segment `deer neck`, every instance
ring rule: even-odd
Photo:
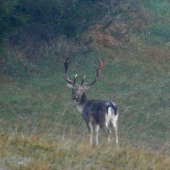
[[[76,102],[78,101],[74,101],[77,111],[81,114],[82,114],[82,112],[86,103],[87,103],[87,99],[85,94],[84,92],[80,100],[81,101]]]

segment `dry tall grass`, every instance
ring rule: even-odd
[[[88,142],[88,137],[84,134],[76,134],[76,130],[73,128],[70,132],[61,135],[57,134],[53,139],[48,136],[48,134],[44,133],[39,135],[22,133],[1,134],[0,141],[0,150],[1,148],[0,157],[1,159],[0,164],[6,167],[11,169],[34,170],[68,170],[72,169],[93,170],[93,169],[98,170],[121,170],[128,169],[135,170],[137,169],[144,170],[148,169],[153,170],[166,170],[170,169],[170,157],[164,154],[160,151],[150,151],[142,149],[125,144],[124,145],[122,140],[119,149],[116,149],[116,146],[112,143],[108,144],[105,139],[97,146],[91,147]]]

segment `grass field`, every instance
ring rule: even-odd
[[[1,73],[0,78],[0,165],[10,169],[33,170],[47,170],[62,169],[66,170],[75,169],[83,169],[90,170],[94,169],[103,170],[111,169],[116,170],[147,170],[165,170],[170,169],[170,157],[169,153],[170,149],[170,134],[169,130],[170,124],[170,99],[169,95],[170,91],[170,69],[169,26],[169,1],[142,1],[141,6],[141,11],[145,13],[148,21],[145,31],[140,34],[133,35],[133,42],[132,39],[120,48],[94,48],[78,55],[71,56],[72,63],[69,70],[70,77],[73,78],[76,73],[78,77],[77,83],[80,83],[84,75],[86,75],[86,82],[91,82],[96,75],[91,63],[96,63],[98,57],[105,59],[105,64],[100,81],[85,92],[88,98],[100,98],[114,101],[120,108],[119,129],[120,148],[116,149],[114,137],[108,145],[102,130],[99,136],[99,146],[89,146],[89,140],[88,131],[82,117],[76,111],[71,96],[71,92],[63,78],[64,70],[63,64],[64,57],[54,56],[48,56],[34,63],[10,54],[4,60],[6,68],[0,68]],[[163,21],[167,20],[166,25]]]
[[[161,51],[153,46],[152,48],[144,47],[136,48],[131,45],[130,49],[124,49],[114,50],[106,49],[89,52],[83,55],[72,58],[72,64],[70,67],[70,77],[73,77],[78,72],[78,78],[77,82],[81,82],[83,75],[87,75],[85,80],[88,82],[94,78],[95,74],[91,63],[95,63],[98,57],[105,59],[105,66],[100,81],[86,92],[88,98],[101,98],[111,100],[117,103],[120,109],[119,126],[120,149],[116,150],[114,139],[113,138],[111,144],[107,144],[104,134],[101,131],[99,139],[100,145],[92,148],[88,145],[89,141],[87,129],[84,122],[79,114],[75,110],[71,97],[71,91],[67,88],[66,83],[63,79],[64,68],[62,60],[52,67],[44,67],[41,63],[34,68],[40,72],[25,73],[17,78],[16,75],[3,75],[1,82],[1,124],[1,137],[0,141],[1,145],[1,163],[12,169],[83,169],[84,165],[88,169],[149,169],[158,169],[162,166],[169,165],[169,155],[164,160],[163,157],[169,153],[169,128],[170,124],[169,111],[169,87],[170,75],[168,51],[163,49]],[[50,61],[46,62],[51,66]],[[51,71],[46,72],[49,68]]]

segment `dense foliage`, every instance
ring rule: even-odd
[[[109,0],[103,3],[102,0],[91,0],[86,1],[78,0],[71,1],[67,0],[59,1],[61,0],[52,0],[48,1],[46,0],[32,1],[26,0],[21,0],[21,2],[20,2],[25,10],[29,13],[30,18],[29,23],[32,24],[38,23],[39,25],[49,27],[55,27],[52,29],[58,33],[63,33],[69,36],[73,36],[78,32],[83,29],[86,29],[89,25],[90,24],[95,22],[108,12],[109,8],[110,9],[109,5],[110,1]]]
[[[19,0],[0,0],[0,54],[1,54],[5,45],[5,43],[6,39],[10,32],[14,30],[16,28],[26,23],[27,17],[25,13],[22,9],[21,4],[20,6]]]
[[[60,34],[65,35],[71,37],[75,37],[79,35],[83,30],[86,30],[98,22],[103,22],[102,18],[108,15],[111,19],[112,14],[115,13],[117,4],[118,4],[116,0],[115,1],[107,0],[108,1],[100,0],[86,0],[88,1],[76,0],[71,1],[67,0],[39,0],[35,1],[31,0],[13,0],[15,1],[10,0],[6,1],[4,0],[0,0],[0,47],[4,46],[5,41],[10,32],[14,30],[20,32],[20,30],[15,28],[26,25],[25,31],[28,30],[28,34],[32,34],[35,38],[47,41],[55,37]],[[17,41],[18,36],[16,36],[14,41]]]

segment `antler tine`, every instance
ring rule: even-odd
[[[66,72],[67,72],[68,67],[71,62],[71,60],[69,63],[68,59],[69,61],[69,58],[67,58],[64,63],[65,71]]]
[[[101,76],[102,70],[104,66],[104,61],[99,59],[98,58],[99,66],[95,65],[97,64],[93,64],[94,69],[97,71],[95,80],[91,83],[88,83],[82,85],[84,86],[90,86],[97,82],[100,78]]]
[[[76,81],[77,75],[77,73],[74,78],[74,86]]]
[[[83,77],[81,86],[85,85],[84,84],[84,80],[86,76],[85,74],[84,77]]]
[[[69,63],[68,59],[69,61],[69,58],[67,58],[64,63],[65,73],[65,75],[63,77],[68,83],[73,84],[76,82],[74,81],[73,83],[73,81],[69,79],[68,75],[68,71],[69,65],[71,62],[71,60]]]

